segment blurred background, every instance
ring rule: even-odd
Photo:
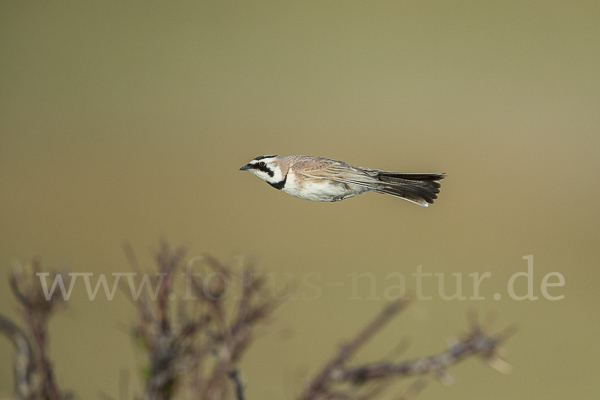
[[[152,268],[151,251],[162,237],[189,248],[189,258],[207,252],[223,260],[253,259],[282,286],[290,274],[299,279],[312,272],[309,282],[320,289],[300,285],[297,298],[278,308],[273,325],[264,330],[240,366],[249,399],[291,399],[300,391],[303,377],[329,358],[338,344],[351,336],[386,304],[385,290],[398,282],[385,277],[400,272],[407,278],[408,293],[416,291],[412,275],[420,264],[424,272],[445,273],[447,293],[454,293],[453,273],[463,274],[463,294],[473,296],[471,273],[492,273],[479,290],[486,300],[443,301],[437,294],[437,280],[429,277],[423,289],[433,300],[419,301],[387,327],[356,359],[357,363],[381,359],[403,339],[411,341],[404,358],[442,352],[448,339],[467,329],[467,311],[498,314],[498,329],[517,322],[520,331],[507,344],[507,359],[514,368],[505,376],[473,358],[452,369],[457,384],[448,387],[434,381],[419,399],[591,398],[598,395],[600,356],[598,312],[600,197],[597,181],[600,168],[600,6],[598,2],[481,1],[322,1],[26,2],[0,1],[0,313],[19,316],[6,279],[11,267],[39,255],[44,268],[108,274],[131,271],[120,244],[128,239],[145,267]],[[139,392],[141,359],[126,331],[136,312],[124,294],[89,301],[82,286],[76,287],[66,309],[50,322],[50,350],[60,386],[74,390],[81,399],[99,398],[100,391],[117,398],[120,373],[129,372],[133,391]],[[251,159],[263,154],[303,154],[324,156],[361,166],[403,172],[446,172],[440,198],[428,209],[392,197],[369,194],[337,203],[314,203],[294,198],[237,169]],[[534,255],[534,301],[509,298],[506,283],[514,273],[527,271],[526,255]],[[12,346],[5,338],[0,339],[0,397],[12,395]],[[564,275],[565,287],[549,287],[550,296],[565,295],[561,301],[546,300],[539,289],[544,276],[552,271]],[[371,273],[376,283],[374,296],[366,279],[353,294],[352,273]],[[516,293],[526,293],[525,278],[517,278]]]

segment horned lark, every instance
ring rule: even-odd
[[[320,157],[300,155],[288,156],[267,155],[257,157],[239,169],[248,171],[265,181],[273,187],[293,196],[306,200],[330,202],[338,201],[371,191],[392,195],[422,206],[426,207],[436,199],[440,186],[439,181],[446,176],[442,173],[399,173],[352,166],[343,162]]]

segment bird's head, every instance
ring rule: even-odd
[[[271,185],[276,184],[284,180],[284,175],[282,171],[281,164],[283,158],[276,155],[266,155],[257,157],[249,162],[249,163],[240,168],[240,170],[248,171]]]

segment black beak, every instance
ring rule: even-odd
[[[243,166],[239,169],[243,171],[250,170],[252,167],[249,165],[251,164],[247,164]]]

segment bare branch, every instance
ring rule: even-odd
[[[23,330],[6,317],[0,314],[0,332],[4,333],[14,344],[16,351],[14,366],[15,374],[15,389],[19,400],[29,399],[29,396],[32,391],[31,384],[31,373],[34,367],[32,349],[30,342]]]
[[[24,324],[24,328],[22,328],[4,316],[0,316],[0,331],[10,338],[17,351],[15,359],[15,386],[18,399],[33,399],[60,400],[70,398],[70,394],[61,391],[56,382],[54,375],[53,367],[48,355],[48,348],[47,329],[48,321],[56,307],[64,302],[62,298],[56,291],[50,299],[45,298],[37,273],[41,270],[38,260],[33,260],[28,266],[22,269],[15,269],[9,277],[9,281],[12,293],[21,305]],[[60,273],[53,273],[49,275],[52,280],[57,277]]]
[[[313,380],[305,392],[300,398],[302,400],[309,400],[317,398],[327,392],[327,387],[331,382],[330,380],[333,372],[337,370],[349,359],[353,356],[355,352],[369,340],[377,332],[391,320],[396,315],[406,307],[410,301],[406,298],[402,298],[386,306],[377,317],[372,320],[355,338],[345,345],[341,346],[336,356],[330,362],[326,364]]]
[[[511,328],[492,336],[488,335],[476,320],[476,316],[470,313],[470,332],[443,352],[432,356],[399,362],[380,361],[353,367],[346,366],[346,361],[395,315],[406,306],[407,300],[401,300],[388,306],[351,341],[340,348],[337,354],[312,380],[299,400],[308,400],[340,399],[347,398],[365,400],[373,398],[385,390],[394,379],[430,375],[440,379],[447,377],[446,369],[468,357],[478,355],[488,362],[491,366],[503,372],[508,370],[508,364],[501,358],[499,353],[502,345],[515,330]],[[421,379],[414,382],[398,399],[403,400],[414,398],[425,387],[426,381]],[[375,382],[380,382],[368,390],[359,389]],[[487,318],[484,328],[488,330],[491,326],[491,319]]]
[[[163,242],[153,256],[159,276],[156,299],[140,289],[140,296],[132,299],[138,316],[131,333],[147,356],[143,400],[170,400],[181,396],[176,394],[181,386],[187,399],[218,400],[225,398],[246,399],[238,368],[240,361],[253,342],[256,328],[268,319],[289,293],[289,288],[284,289],[284,296],[271,294],[264,275],[256,274],[251,264],[242,265],[238,271],[208,255],[203,257],[206,274],[183,274],[188,279],[186,288],[194,290],[197,297],[184,297],[185,302],[176,302],[175,285],[186,251]],[[350,340],[339,346],[332,358],[321,367],[299,396],[299,400],[370,400],[380,396],[400,379],[417,377],[395,400],[412,400],[424,389],[430,376],[442,380],[448,377],[447,368],[469,357],[479,356],[495,369],[506,372],[511,368],[501,356],[502,345],[516,331],[512,326],[499,333],[490,334],[494,318],[489,315],[481,326],[474,311],[469,314],[469,329],[444,351],[430,356],[394,362],[406,349],[407,343],[404,339],[386,356],[375,362],[352,366],[350,361],[386,324],[410,303],[407,297],[389,304]],[[15,366],[15,388],[19,400],[68,400],[70,395],[59,390],[48,354],[48,321],[56,307],[64,302],[58,291],[47,301],[36,273],[41,269],[36,260],[25,269],[10,276],[10,288],[22,307],[24,324],[22,328],[6,317],[0,314],[0,331],[12,341],[16,349]],[[124,245],[128,260],[135,271],[142,272],[131,246]],[[127,376],[121,374],[119,400],[129,398]],[[42,279],[54,279],[58,274],[43,274]],[[142,280],[137,282],[142,289],[145,284]],[[99,396],[109,399],[102,391]]]
[[[337,368],[331,375],[331,379],[335,381],[346,381],[359,382],[391,376],[404,377],[434,373],[435,374],[462,360],[468,356],[479,355],[485,359],[495,356],[496,349],[503,341],[498,337],[489,337],[480,332],[474,332],[470,337],[463,341],[454,344],[446,351],[432,356],[405,361],[397,363],[378,363],[368,364],[352,368]]]
[[[239,376],[239,371],[236,369],[234,369],[230,371],[228,375],[230,379],[234,382],[236,396],[236,400],[245,400],[245,398],[243,390],[243,384]]]
[[[175,249],[162,242],[160,248],[155,257],[156,267],[162,278],[156,301],[142,299],[136,305],[138,312],[138,323],[132,331],[145,344],[142,348],[147,352],[149,362],[144,396],[145,400],[167,400],[173,397],[184,376],[188,376],[187,387],[194,388],[193,393],[186,391],[192,398],[209,399],[223,399],[232,387],[239,396],[242,386],[237,374],[231,375],[240,359],[253,340],[253,327],[268,317],[277,304],[263,290],[264,280],[261,275],[255,274],[249,265],[244,265],[239,272],[209,256],[204,256],[203,260],[213,272],[208,279],[189,274],[185,275],[197,297],[196,301],[177,304],[177,314],[172,316],[171,305],[175,298],[171,293],[184,256],[184,249]],[[130,248],[126,248],[130,262],[138,268],[136,258]],[[203,362],[211,353],[217,358],[213,362]],[[229,291],[237,292],[237,297],[229,296]]]

